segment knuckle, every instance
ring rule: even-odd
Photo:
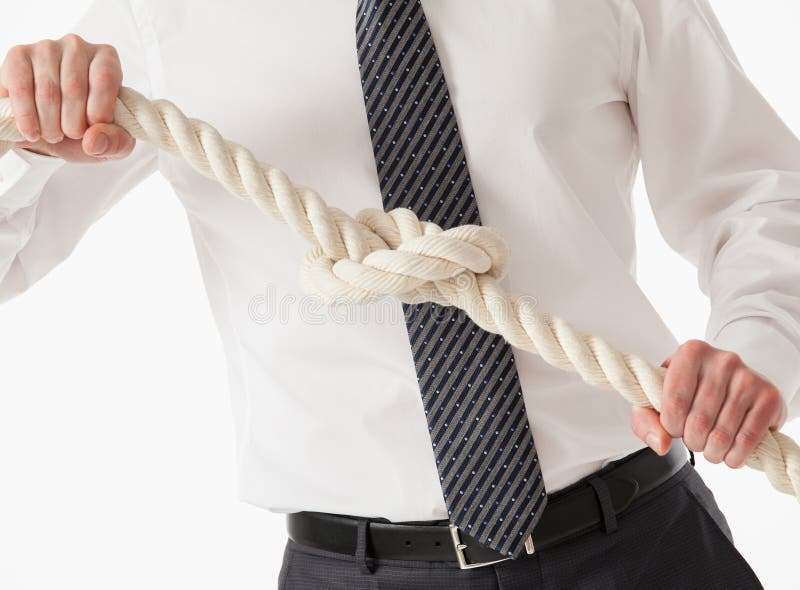
[[[61,48],[58,42],[50,39],[44,39],[34,44],[34,52],[37,56],[50,57],[57,55],[60,51]]]
[[[718,425],[711,430],[708,436],[708,445],[717,448],[728,448],[733,441],[733,436],[728,428]]]
[[[702,340],[698,339],[690,339],[685,342],[680,347],[684,352],[692,354],[698,354],[706,352],[710,347],[708,343]]]
[[[691,412],[687,418],[687,431],[693,435],[701,437],[706,436],[713,426],[713,423],[711,419],[707,414],[700,412]]]
[[[70,99],[78,99],[82,97],[86,94],[86,85],[85,81],[82,77],[75,75],[70,75],[62,80],[62,91],[65,98]]]
[[[726,405],[730,405],[733,411],[738,414],[744,414],[749,408],[752,402],[751,395],[740,389],[738,390],[731,391],[726,399]]]
[[[751,371],[740,371],[735,378],[735,385],[740,390],[750,390],[755,388],[762,382],[761,378]]]
[[[17,78],[11,80],[9,83],[8,88],[10,95],[15,98],[27,98],[33,96],[34,86],[26,79]]]
[[[662,407],[668,415],[680,417],[684,416],[688,409],[687,397],[681,389],[673,389],[666,392],[664,399],[662,403]]]
[[[121,74],[118,69],[107,65],[103,65],[95,68],[92,73],[93,81],[98,85],[105,87],[112,87],[114,88],[120,85],[121,81]]]
[[[763,424],[764,428],[768,428],[773,419],[781,410],[784,402],[779,393],[775,394],[769,393],[768,390],[763,393],[761,398],[756,406],[758,408],[756,413],[759,424]]]
[[[95,52],[96,56],[98,56],[108,60],[117,65],[121,64],[119,54],[117,50],[113,45],[107,44],[100,44],[95,46],[96,51]]]
[[[60,99],[60,88],[53,79],[43,79],[38,81],[37,80],[35,92],[36,98],[39,103],[46,104],[58,102]]]
[[[66,33],[61,39],[62,44],[66,47],[68,47],[71,49],[77,49],[86,44],[85,40],[77,34],[73,33]]]
[[[24,123],[30,123],[32,124],[38,122],[38,118],[32,113],[19,113],[15,118],[17,122]]]
[[[759,413],[760,419],[766,424],[770,422],[773,417],[779,412],[782,400],[770,397],[761,401],[762,409]]]
[[[98,51],[106,54],[117,59],[118,55],[116,48],[110,44],[100,44],[96,47],[98,47]]]
[[[773,385],[769,384],[764,387],[761,394],[763,402],[769,412],[777,411],[783,403],[783,400],[779,390]]]
[[[740,365],[741,360],[738,354],[730,351],[724,351],[718,354],[716,361],[719,367],[725,370],[732,370],[736,368]]]
[[[748,450],[753,448],[761,441],[761,435],[749,428],[741,428],[736,436],[736,443],[741,447]]]
[[[15,45],[10,48],[7,52],[6,57],[6,61],[15,61],[26,60],[29,55],[29,47],[25,45]]]
[[[38,126],[38,119],[34,114],[23,113],[15,116],[15,121],[18,127],[22,132],[31,131],[35,130]]]

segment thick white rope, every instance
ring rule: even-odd
[[[285,173],[271,165],[258,162],[249,150],[222,137],[219,132],[206,122],[186,117],[175,105],[166,100],[151,101],[131,88],[122,87],[117,98],[114,122],[138,139],[150,141],[171,154],[185,158],[198,172],[221,183],[230,193],[250,201],[278,221],[288,224],[313,245],[303,263],[303,287],[329,304],[370,302],[390,294],[409,304],[429,301],[461,308],[482,329],[502,335],[512,346],[541,356],[545,362],[560,369],[576,371],[587,384],[615,390],[633,405],[659,409],[665,368],[653,366],[638,355],[618,351],[596,335],[578,332],[563,319],[535,311],[528,298],[507,293],[498,285],[505,272],[510,251],[497,231],[483,226],[465,225],[446,230],[434,224],[420,221],[409,209],[396,209],[387,213],[378,209],[364,209],[353,218],[341,210],[329,206],[313,189],[293,184]],[[745,464],[764,473],[775,488],[800,500],[800,446],[781,432],[769,431]],[[0,99],[0,156],[22,138],[16,127],[8,99]]]

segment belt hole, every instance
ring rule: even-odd
[[[406,540],[405,542],[405,546],[409,547],[411,546],[411,542],[410,540]]]
[[[437,547],[441,546],[441,543],[439,541],[435,541],[434,545]]]

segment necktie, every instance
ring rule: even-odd
[[[417,305],[404,304],[405,317],[440,482],[450,522],[479,542],[509,557],[518,557],[548,502],[532,434],[529,428],[512,350],[502,337],[483,331],[456,308],[425,303]],[[366,110],[384,206],[387,211],[401,206],[413,210],[421,220],[434,222],[446,229],[462,224],[480,224],[478,208],[447,85],[420,0],[359,0],[356,16],[357,51]]]

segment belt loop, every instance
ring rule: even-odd
[[[366,556],[367,548],[367,542],[368,520],[364,519],[358,519],[357,524],[357,543],[355,557],[362,573],[369,574],[373,574],[373,566],[372,564],[373,558]]]
[[[695,466],[695,460],[694,453],[690,450],[689,449],[690,458],[690,462],[692,466]]]
[[[593,476],[587,481],[594,489],[603,515],[605,532],[608,534],[615,532],[618,528],[615,510],[614,510],[607,484],[603,479],[597,476]]]

